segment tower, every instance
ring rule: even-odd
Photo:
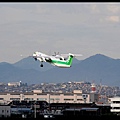
[[[96,91],[96,87],[94,83],[92,84],[91,85],[91,93],[95,93]]]

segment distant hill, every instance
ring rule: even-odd
[[[13,64],[10,64],[5,62],[1,62],[0,65],[0,82],[5,82],[22,81],[23,83],[34,84],[38,84],[42,82],[47,82],[52,83],[50,82],[58,83],[72,81],[83,81],[92,82],[94,79],[94,82],[99,85],[101,80],[103,84],[111,86],[120,86],[120,59],[114,59],[101,54],[96,54],[86,59],[82,60],[73,59],[73,63],[71,68],[58,68],[51,65],[47,63],[44,63],[44,67],[42,68],[38,65],[40,65],[40,62],[38,61],[34,61],[34,59],[29,57],[27,58],[25,58]]]
[[[40,62],[39,61],[35,61],[33,58],[29,57],[25,58],[23,58],[23,59],[13,64],[16,68],[17,67],[24,69],[34,69],[42,72],[43,71],[49,70],[50,69],[55,67],[47,63],[45,63],[43,68],[40,68]]]
[[[56,67],[46,62],[45,64],[44,62],[44,67],[42,68],[40,68],[40,61],[36,61],[32,58],[30,57],[26,57],[28,58],[23,58],[23,59],[13,64],[16,68],[17,67],[24,69],[33,69],[43,72],[41,71],[46,71],[52,68],[54,68]],[[73,64],[79,63],[80,61],[75,58],[73,60]]]

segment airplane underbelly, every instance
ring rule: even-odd
[[[70,66],[70,65],[58,64],[54,63],[54,65],[62,68],[69,68]]]

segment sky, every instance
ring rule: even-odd
[[[94,55],[98,54],[102,54],[109,57],[116,59],[120,59],[120,4],[116,2],[110,2],[104,3],[100,2],[95,2],[91,3],[87,2],[67,2],[69,3],[55,2],[50,3],[48,2],[29,2],[25,3],[19,2],[18,3],[12,2],[2,2],[0,5],[0,62],[16,63],[25,57],[32,55],[35,51],[40,51],[49,55],[55,54],[53,52],[58,52],[62,54],[71,53],[80,54],[84,55],[76,58],[82,60]]]

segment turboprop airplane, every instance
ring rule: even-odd
[[[67,68],[71,67],[72,63],[73,57],[79,56],[83,56],[80,54],[73,54],[71,53],[67,54],[63,54],[59,55],[59,54],[52,55],[48,55],[38,51],[34,52],[32,56],[35,60],[39,60],[41,63],[40,67],[43,67],[43,62],[47,62],[55,66],[63,68]],[[67,56],[67,58],[65,57],[63,56]]]

